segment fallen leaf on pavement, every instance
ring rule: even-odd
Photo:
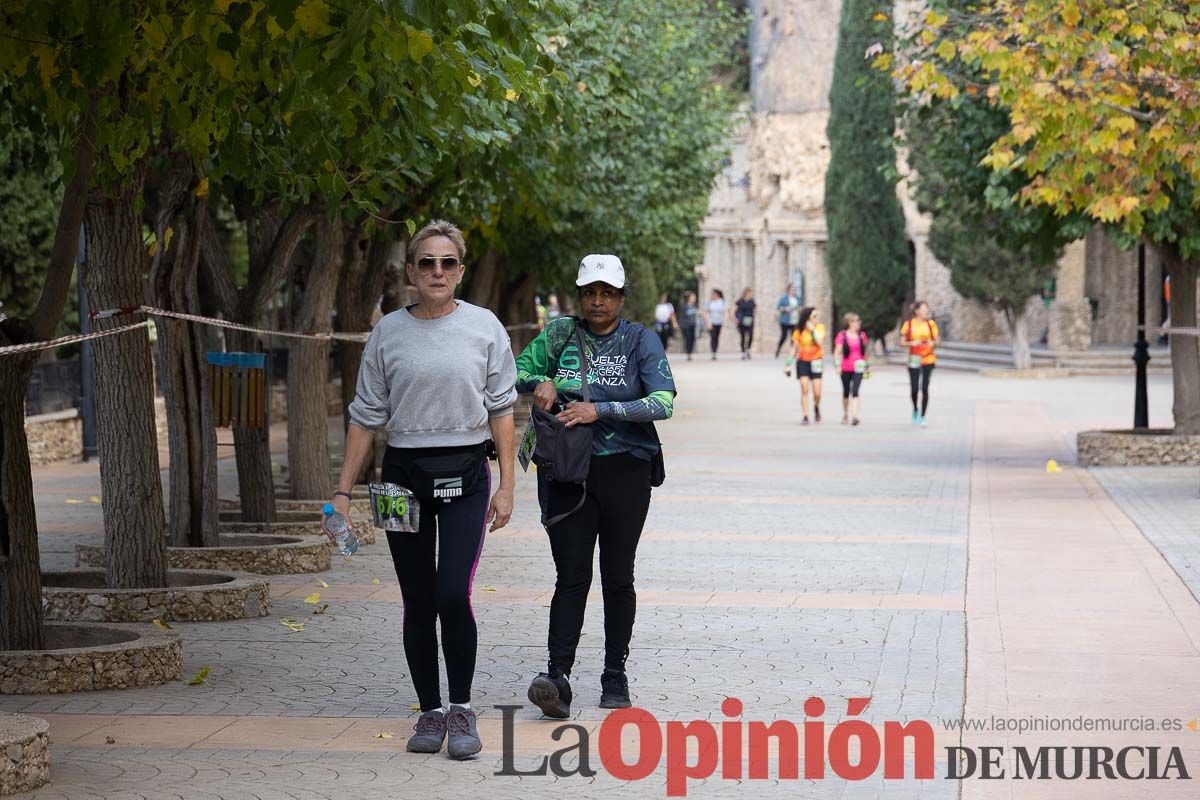
[[[65,498],[65,503],[74,505],[75,504],[83,504],[84,501],[73,498]]]
[[[318,579],[318,582],[322,588],[329,588],[329,584],[325,581],[321,579]]]
[[[410,710],[416,711],[420,711],[421,707],[419,703],[415,703],[410,705]]]
[[[153,619],[153,624],[162,629],[167,630],[172,630],[171,626],[160,618]]]
[[[315,615],[322,615],[326,612],[329,607],[329,604],[323,604],[317,609],[312,612]]]
[[[211,667],[207,666],[203,666],[188,682],[188,686],[196,686],[207,683],[205,682],[211,671]]]
[[[308,604],[317,604],[320,600],[320,594],[315,592],[304,598],[304,602]]]
[[[303,622],[299,622],[293,618],[282,618],[279,623],[287,628],[292,632],[298,632],[303,630],[305,623]]]
[[[385,739],[394,739],[394,734],[390,732],[385,732],[376,733],[374,738]]]
[[[106,736],[106,740],[105,738],[106,743],[111,745],[116,743],[116,741],[114,737],[110,736]]]
[[[372,580],[372,585],[380,585],[381,581],[377,578]]]
[[[101,499],[97,496],[90,496],[88,501],[94,504],[101,504]]]
[[[489,592],[494,592],[498,591],[494,588],[490,587],[483,587],[482,591]]]

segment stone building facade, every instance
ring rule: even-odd
[[[704,262],[696,268],[702,303],[712,288],[720,288],[730,303],[746,288],[752,289],[759,306],[755,353],[773,352],[780,333],[773,307],[790,281],[801,287],[803,303],[820,308],[828,322],[835,307],[825,258],[824,179],[830,153],[825,134],[841,0],[750,0],[751,100],[734,137],[729,163],[711,193],[709,213],[703,223]],[[1060,265],[1055,298],[1047,307],[1038,297],[1030,299],[1028,330],[1033,343],[1045,337],[1051,349],[1084,350],[1094,345],[1132,343],[1136,324],[1136,252],[1121,252],[1099,230],[1067,248]],[[1007,330],[999,314],[961,296],[952,287],[949,271],[934,257],[928,246],[928,219],[917,211],[903,182],[898,190],[905,213],[912,269],[912,296],[929,301],[948,341],[1007,343]],[[1161,322],[1161,270],[1155,257],[1147,256],[1148,323]],[[736,332],[724,334],[721,352],[737,352]]]

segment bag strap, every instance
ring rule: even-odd
[[[582,363],[581,383],[582,387],[582,394],[584,402],[591,402],[588,384],[588,374],[590,370],[590,364],[587,354],[581,326],[577,317],[574,335],[579,350]],[[587,498],[587,480],[581,484],[581,497],[575,507],[564,513],[547,518],[543,512],[541,521],[546,530],[574,514],[582,508]]]
[[[588,377],[590,370],[590,363],[588,359],[584,338],[582,332],[582,327],[576,319],[575,336],[579,350],[583,368],[581,373],[582,395],[585,403],[591,403]]]

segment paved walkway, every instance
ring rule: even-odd
[[[828,729],[844,717],[849,698],[872,698],[860,718],[872,722],[928,720],[938,731],[937,776],[933,781],[774,780],[692,780],[692,797],[954,798],[961,786],[945,779],[944,746],[958,742],[944,722],[966,714],[1106,716],[1167,712],[1191,719],[1200,626],[1195,601],[1169,566],[1089,474],[1071,467],[1070,434],[1080,427],[1121,425],[1128,413],[1124,378],[1076,378],[1031,383],[938,372],[928,430],[907,424],[905,374],[883,368],[866,384],[862,427],[841,427],[835,396],[826,397],[822,426],[799,427],[795,381],[785,382],[775,361],[678,363],[677,418],[663,425],[669,480],[655,495],[638,562],[639,611],[629,668],[634,699],[661,721],[725,720],[720,704],[728,696],[744,701],[744,721],[804,720],[804,699],[822,697]],[[592,796],[602,791],[637,797],[664,797],[664,765],[643,782],[621,783],[601,769],[594,736],[604,716],[596,706],[603,637],[598,593],[594,591],[577,668],[574,721],[592,733],[592,777],[499,777],[502,737],[498,704],[523,704],[527,680],[543,665],[546,617],[554,570],[536,514],[532,479],[521,479],[513,524],[489,538],[474,586],[481,650],[475,696],[486,748],[479,760],[461,764],[402,752],[415,712],[399,637],[401,604],[385,545],[369,546],[321,576],[272,578],[273,616],[244,623],[177,624],[185,639],[185,673],[212,667],[207,685],[59,696],[0,698],[0,710],[34,712],[52,721],[53,783],[32,797],[340,798],[456,797],[472,790],[496,797]],[[46,564],[63,565],[76,541],[99,541],[98,475],[93,465],[57,465],[36,470]],[[1140,782],[966,782],[963,795],[982,796],[980,786],[1011,797],[1129,797],[1149,794]],[[526,770],[565,743],[551,740],[552,726],[527,706],[515,715],[515,764]],[[1194,796],[1187,782],[1156,782],[1152,796]],[[1190,730],[1154,742],[1188,745],[1188,765],[1200,769]],[[315,590],[331,608],[320,617],[301,598]],[[1065,473],[1047,476],[1041,466],[1049,456],[1063,461]],[[278,624],[287,615],[307,621],[299,633]],[[223,489],[233,493],[232,461],[222,466]],[[1163,415],[1164,390],[1155,384],[1153,414]],[[1005,744],[1005,734],[979,734],[978,744]]]

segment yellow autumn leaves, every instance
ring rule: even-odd
[[[1193,134],[1200,126],[1200,43],[1194,33],[1200,26],[1200,8],[1165,0],[1123,5],[1099,0],[986,0],[970,10],[957,12],[952,23],[946,16],[930,12],[904,37],[908,44],[895,53],[878,53],[873,64],[899,78],[913,96],[951,100],[961,91],[986,95],[1009,111],[1012,127],[995,141],[983,164],[997,170],[1021,171],[1027,178],[1020,200],[1054,208],[1059,214],[1082,212],[1099,221],[1118,224],[1131,234],[1140,234],[1147,216],[1168,209],[1179,174],[1200,183],[1200,147]]]

